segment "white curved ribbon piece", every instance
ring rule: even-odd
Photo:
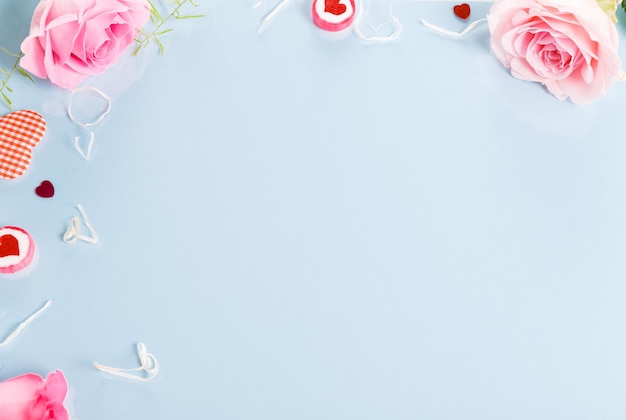
[[[95,135],[90,127],[94,126],[101,122],[110,111],[112,102],[110,98],[103,92],[97,88],[93,87],[82,87],[75,89],[71,92],[68,107],[68,117],[76,124],[88,131],[90,137],[88,143],[86,153],[80,145],[80,137],[75,137],[74,146],[82,157],[86,160],[90,160],[91,153],[95,138]],[[79,93],[84,91],[90,91],[94,92],[104,99],[107,105],[105,110],[92,122],[83,122],[78,120],[74,115],[72,111],[72,107],[75,94]]]
[[[142,343],[137,343],[137,350],[141,366],[139,368],[129,369],[121,369],[102,365],[97,362],[93,364],[93,367],[103,372],[116,376],[138,381],[148,382],[154,379],[158,375],[159,369],[158,363],[154,355],[147,353],[146,346]],[[139,376],[133,372],[140,372],[141,371],[145,372],[147,376]]]
[[[479,24],[487,22],[487,18],[483,18],[473,22],[467,25],[462,31],[458,32],[452,31],[438,26],[430,23],[424,20],[420,20],[422,24],[429,29],[439,33],[445,35],[457,38],[463,37],[475,29]]]
[[[48,300],[43,306],[33,313],[21,323],[17,327],[14,331],[5,338],[0,344],[0,348],[5,346],[11,343],[30,323],[38,317],[51,305],[52,301]]]

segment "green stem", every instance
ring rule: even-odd
[[[12,103],[6,94],[5,90],[9,90],[8,83],[11,78],[13,74],[18,68],[19,62],[23,55],[21,51],[17,54],[10,54],[16,56],[16,59],[11,69],[8,73],[5,73],[5,78],[2,80],[0,88],[0,94],[9,108],[12,109]]]
[[[144,38],[138,41],[139,45],[132,54],[136,56],[143,45],[144,45],[152,38],[156,38],[156,34],[158,34],[159,29],[170,19],[176,15],[181,7],[186,4],[188,0],[184,0],[178,4],[165,18],[161,18],[159,22],[153,29],[149,34],[143,34]],[[155,10],[155,7],[150,0],[149,2],[152,10]],[[163,53],[162,44],[160,46],[161,53]]]

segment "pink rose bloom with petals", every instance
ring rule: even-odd
[[[68,387],[65,377],[61,371],[51,372],[45,379],[38,375],[31,373],[19,376],[0,382],[0,420],[69,420],[69,415],[63,403],[66,396]]]
[[[615,25],[595,0],[496,0],[487,17],[491,36],[491,49],[495,55],[514,77],[524,80],[539,82],[545,85],[549,92],[562,100],[569,97],[573,103],[586,104],[604,95],[617,79],[621,69],[621,63],[618,53],[618,35]]]
[[[42,0],[37,6],[34,12],[28,37],[21,43],[21,50],[24,55],[20,63],[21,67],[41,78],[48,78],[51,82],[64,88],[73,89],[89,76],[100,74],[116,62],[118,58],[134,41],[137,32],[148,20],[150,14],[148,0]]]

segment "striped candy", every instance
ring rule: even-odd
[[[12,274],[22,270],[29,266],[33,260],[35,255],[35,243],[31,235],[25,230],[21,228],[13,226],[0,227],[0,274]]]
[[[314,23],[319,27],[327,31],[335,32],[343,30],[351,25],[355,17],[355,10],[356,8],[354,0],[313,0],[312,9],[312,15]]]
[[[42,116],[34,111],[26,110],[19,110],[11,113],[0,118],[0,178],[5,179],[13,179],[23,175],[30,165],[32,149],[42,140],[46,130],[46,123]]]

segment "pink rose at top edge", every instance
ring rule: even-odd
[[[89,76],[100,74],[116,62],[119,56],[133,43],[138,30],[146,23],[150,15],[149,5],[146,0],[43,0],[37,5],[32,18],[30,32],[20,46],[24,56],[20,62],[21,67],[40,78],[47,78],[53,83],[64,88],[73,89]]]
[[[586,104],[604,95],[617,79],[621,69],[621,62],[618,52],[619,39],[615,25],[595,0],[496,0],[487,17],[491,36],[491,48],[493,53],[505,67],[510,69],[512,75],[520,79],[542,83],[553,95],[562,100],[569,98],[576,104]]]
[[[69,420],[69,415],[63,403],[67,393],[68,385],[62,372],[58,370],[48,374],[45,379],[33,373],[28,373],[0,382],[0,420]]]

